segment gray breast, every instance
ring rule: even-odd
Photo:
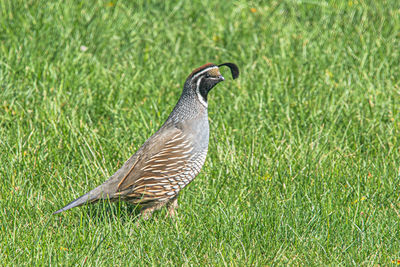
[[[180,174],[177,180],[178,180],[179,189],[183,188],[191,182],[199,173],[205,162],[208,150],[209,136],[209,126],[208,121],[207,112],[205,112],[198,115],[200,116],[184,123],[183,130],[193,147],[191,158],[187,162],[183,173]]]

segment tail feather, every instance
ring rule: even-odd
[[[91,203],[95,202],[101,198],[102,198],[103,193],[100,186],[91,191],[86,194],[81,196],[70,203],[64,207],[54,212],[53,214],[57,214],[70,209],[76,207],[89,203]]]
[[[70,203],[64,207],[54,212],[53,214],[57,214],[75,207],[90,203],[93,203],[101,199],[115,200],[117,195],[116,194],[121,180],[121,176],[126,176],[123,167],[119,170],[111,177],[101,185],[92,190],[86,194],[81,196]],[[128,161],[128,163],[132,161]],[[126,169],[126,166],[124,165]]]
[[[67,205],[64,207],[54,212],[53,214],[57,214],[75,207],[80,206],[86,203],[88,203],[90,202],[90,198],[89,193],[86,194],[78,198],[71,202]]]

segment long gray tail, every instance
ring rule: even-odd
[[[57,214],[70,209],[76,207],[89,203],[92,203],[102,198],[103,193],[102,190],[102,186],[99,186],[86,194],[81,196],[70,203],[64,207],[54,212],[53,214]]]

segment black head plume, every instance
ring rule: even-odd
[[[239,70],[236,64],[232,63],[224,63],[219,65],[218,66],[218,67],[223,66],[228,66],[230,68],[232,75],[233,79],[236,79],[239,75]]]

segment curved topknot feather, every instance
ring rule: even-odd
[[[232,75],[233,79],[236,79],[239,75],[239,70],[236,64],[232,63],[228,63],[230,62],[226,63],[225,63],[218,65],[218,67],[223,66],[228,66],[230,68]]]

